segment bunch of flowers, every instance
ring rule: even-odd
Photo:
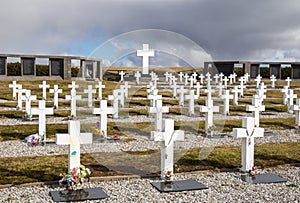
[[[46,136],[42,135],[42,136],[38,134],[32,134],[25,138],[25,140],[29,146],[36,146],[40,143],[44,141],[44,137]]]
[[[165,180],[171,180],[172,176],[174,175],[172,170],[166,170],[164,173],[165,176]]]
[[[249,174],[253,176],[257,174],[258,174],[257,168],[258,167],[254,166],[253,165],[252,170],[249,170]]]
[[[96,128],[95,129],[96,133],[101,134],[99,135],[104,135],[104,131],[101,129],[101,125],[99,121],[97,122],[96,123]]]
[[[83,183],[85,179],[89,177],[91,173],[90,169],[89,169],[82,165],[79,166],[81,167],[75,167],[58,182],[62,185],[65,185],[67,190],[76,190],[80,188],[80,187]]]

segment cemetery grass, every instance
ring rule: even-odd
[[[155,150],[150,150],[146,151],[137,152],[105,153],[82,154],[81,163],[92,170],[92,177],[97,177],[121,175],[128,174],[143,175],[147,174],[153,176],[159,176],[160,151]],[[59,155],[55,156],[20,157],[8,158],[0,158],[0,174],[2,178],[0,180],[0,185],[10,184],[17,185],[25,183],[51,181],[55,181],[60,180],[67,170],[67,155]],[[175,172],[187,172],[203,170],[225,171],[232,170],[237,171],[241,165],[241,147],[216,147],[214,148],[198,148],[187,150],[175,150],[175,158],[178,158],[174,165]],[[300,142],[289,143],[263,144],[255,146],[255,165],[259,168],[274,167],[287,164],[296,164],[300,162]]]

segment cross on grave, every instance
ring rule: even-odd
[[[93,105],[93,93],[96,93],[96,91],[97,90],[93,89],[92,85],[88,85],[88,89],[84,89],[84,93],[87,93],[88,95],[88,107],[92,107]]]
[[[193,77],[193,81],[196,82],[197,80],[197,72],[193,72],[192,77]]]
[[[178,130],[174,131],[174,120],[170,119],[165,119],[164,122],[164,131],[162,132],[151,131],[151,140],[160,142],[161,152],[161,179],[165,179],[165,172],[168,171],[172,173],[173,173],[174,151],[174,142],[177,141],[183,141],[184,139],[184,131],[180,130]]]
[[[262,78],[259,73],[258,76],[253,80],[256,81],[256,88],[258,88]],[[246,81],[245,80],[245,82],[246,82]]]
[[[150,101],[151,99],[152,107],[154,107],[158,104],[156,104],[157,100],[162,100],[162,95],[158,95],[158,90],[156,89],[151,93],[153,94],[149,94],[147,97]]]
[[[205,126],[205,130],[207,134],[208,132],[209,131],[212,126],[213,128],[213,113],[215,112],[219,112],[219,106],[213,106],[213,101],[211,97],[207,96],[206,102],[206,106],[201,105],[200,108],[200,112],[204,112],[206,113]]]
[[[263,100],[266,99],[266,95],[264,93],[267,91],[263,89],[256,89],[256,95],[258,96],[259,104],[259,105],[263,105]]]
[[[46,94],[47,88],[50,88],[50,85],[47,85],[45,80],[44,82],[43,80],[42,84],[39,85],[39,88],[42,88],[43,94],[42,92],[42,97],[45,101],[46,99]]]
[[[211,86],[207,86],[207,89],[204,89],[204,92],[207,93],[207,98],[209,102],[212,98],[212,93],[216,92],[215,91],[214,89],[211,89]]]
[[[128,96],[128,89],[131,88],[131,84],[130,86],[127,81],[126,83],[125,81],[124,86],[124,95],[127,100]]]
[[[294,111],[295,111],[295,126],[298,130],[300,127],[300,99],[297,99],[296,104],[291,106],[291,110]]]
[[[180,80],[181,83],[184,75],[181,71],[178,75]]]
[[[171,87],[173,91],[172,90],[173,96],[173,98],[176,98],[177,94],[177,89],[179,86],[175,83],[177,82],[173,83],[173,85],[171,85]]]
[[[237,74],[235,72],[231,75],[233,75],[233,83],[237,82],[236,81]]]
[[[157,88],[157,82],[159,79],[157,75],[155,73],[155,75],[152,80],[153,80],[154,84],[153,82],[155,88]]]
[[[253,95],[252,101],[252,105],[247,105],[246,107],[246,111],[250,111],[253,112],[254,122],[255,120],[255,126],[258,127],[259,127],[260,120],[259,115],[261,111],[265,111],[265,106],[263,105],[261,105],[261,98],[257,95]]]
[[[125,90],[126,92],[125,87],[124,85],[120,85],[120,107],[123,108],[124,108],[125,104]]]
[[[56,144],[59,145],[69,145],[68,162],[68,172],[75,168],[79,168],[80,166],[80,145],[83,144],[92,144],[92,133],[80,133],[80,121],[76,121],[72,120],[68,122],[68,134],[56,134]]]
[[[281,92],[285,93],[283,95],[283,104],[286,105],[288,101],[288,92],[289,88],[288,90],[289,87],[288,86],[284,86],[282,90],[281,88]]]
[[[233,74],[230,74],[229,77],[229,84],[232,85],[233,83],[233,78],[234,78]]]
[[[244,117],[242,121],[242,128],[233,128],[233,136],[236,138],[243,138],[242,143],[242,171],[244,172],[248,172],[253,169],[254,163],[254,138],[259,137],[263,137],[264,135],[264,128],[260,128],[256,126],[255,127],[255,122],[253,117]]]
[[[137,56],[142,56],[142,74],[149,74],[149,57],[154,56],[154,50],[149,49],[149,44],[143,44],[143,50],[137,50]]]
[[[239,79],[240,83],[239,87],[241,92],[240,91],[240,96],[243,97],[244,97],[244,90],[246,87],[246,85],[244,85],[245,79],[246,78],[242,77]]]
[[[17,89],[18,85],[16,82],[17,81],[12,81],[12,84],[9,84],[9,88],[12,88],[13,92],[12,94],[13,96],[13,100],[16,100],[17,93]]]
[[[206,80],[207,86],[210,86],[211,79],[211,75],[208,71],[206,75]]]
[[[72,88],[70,92],[70,95],[66,95],[65,98],[66,100],[70,100],[71,102],[71,115],[72,117],[76,117],[76,101],[81,99],[81,95],[76,95],[76,90]]]
[[[156,74],[152,71],[151,70],[150,77],[151,75],[151,80],[153,80],[153,78],[154,78]]]
[[[140,79],[139,79],[141,76],[140,72],[138,71],[137,70],[134,76],[136,77],[136,84],[140,84]]]
[[[172,76],[170,82],[171,80],[172,84],[176,84],[177,79],[175,75]]]
[[[102,100],[102,89],[105,88],[105,85],[102,84],[102,81],[99,81],[97,85],[95,85],[95,88],[99,89],[98,90],[98,100]]]
[[[17,91],[18,95],[17,100],[18,101],[17,108],[18,109],[22,110],[22,97],[24,92],[25,94],[26,90],[27,89],[22,89],[22,85],[19,84],[18,87]]]
[[[120,94],[119,96],[120,91],[118,88],[117,90],[113,90],[113,95],[109,95],[108,98],[108,100],[112,100],[113,102],[113,118],[116,119],[118,118],[118,102],[121,98]]]
[[[120,71],[119,74],[121,77],[120,81],[123,82],[124,81],[124,77],[125,73],[124,71]]]
[[[242,92],[241,91],[238,86],[234,86],[234,87],[231,91],[233,94],[233,105],[237,106],[238,104],[238,94]]]
[[[93,114],[100,114],[100,126],[101,130],[104,132],[104,136],[106,139],[107,135],[107,115],[109,114],[113,114],[114,112],[112,107],[107,107],[107,100],[101,100],[100,103],[100,108],[94,108],[93,110]]]
[[[222,71],[219,75],[220,82],[223,82],[224,73],[223,75]]]
[[[220,97],[222,95],[223,89],[224,88],[226,87],[221,83],[223,82],[219,82],[218,87],[217,85],[218,93],[218,97]]]
[[[188,111],[189,116],[193,116],[195,114],[194,111],[194,100],[199,98],[198,96],[194,94],[194,90],[190,89],[189,92],[189,94],[187,95],[185,95],[185,99],[188,100],[189,100],[189,113]]]
[[[188,76],[187,72],[184,76],[185,79],[185,83],[183,84],[188,85],[189,74]]]
[[[145,86],[147,87],[147,93],[150,94],[156,89],[154,86],[153,82],[151,81],[150,80],[149,85]]]
[[[62,89],[58,89],[58,85],[54,85],[53,89],[49,89],[50,94],[51,93],[54,93],[54,108],[57,109],[58,107],[58,93],[62,93]]]
[[[275,88],[275,82],[277,81],[276,76],[272,75],[270,78],[271,84],[272,84],[272,88]]]
[[[223,79],[224,84],[224,88],[227,89],[227,84],[229,80],[226,75]]]
[[[215,84],[216,84],[220,83],[218,82],[220,77],[219,76],[218,74],[215,74],[214,78],[215,80]]]
[[[201,74],[198,76],[200,80],[201,85],[202,84],[204,83],[204,78],[206,77],[202,74]]]
[[[72,83],[68,85],[68,89],[69,88],[76,90],[76,88],[80,87],[78,85],[77,86],[75,81],[72,81]]]
[[[230,99],[232,99],[235,97],[232,95],[230,95],[230,90],[225,90],[224,93],[224,95],[221,95],[221,100],[222,98],[224,102],[224,106],[223,113],[224,115],[228,115],[229,113],[229,106],[230,108],[229,103]]]
[[[169,81],[168,79],[169,83],[169,86],[171,86],[174,81],[173,82],[173,78],[174,78],[176,77],[171,74],[173,73],[170,73],[169,76]],[[177,81],[177,78],[176,79]]]
[[[200,82],[197,82],[195,86],[194,87],[196,90],[196,94],[199,98],[200,96],[200,89],[204,87],[201,85],[200,86]]]
[[[43,140],[46,141],[46,115],[53,115],[53,108],[46,108],[45,100],[39,100],[38,108],[32,108],[31,110],[31,114],[34,115],[38,115],[39,117],[39,130],[38,134],[43,137]]]
[[[250,75],[247,73],[244,74],[245,82],[246,84],[249,80]]]
[[[195,81],[194,80],[193,76],[190,76],[189,80],[190,82],[190,88],[193,88],[194,82],[197,82]]]
[[[298,98],[297,97],[297,94],[294,94],[293,90],[291,89],[289,89],[288,92],[287,96],[288,104],[288,111],[289,113],[293,113],[293,110],[292,112],[291,107],[294,103],[294,99]]]
[[[156,106],[154,107],[150,107],[148,108],[148,112],[151,114],[155,114],[155,119],[154,117],[155,123],[155,131],[161,132],[163,129],[163,125],[162,114],[164,113],[168,113],[169,111],[169,107],[165,106],[163,108],[162,104],[162,100],[160,99],[159,98],[156,102]]]
[[[184,95],[187,91],[188,90],[184,89],[184,85],[180,85],[180,87],[181,88],[177,89],[177,93],[179,93],[179,104],[180,106],[184,106]]]
[[[164,73],[165,79],[165,81],[168,82],[169,78],[169,73],[167,72]]]
[[[31,95],[31,90],[26,90],[25,93],[26,94],[22,96],[22,100],[25,100],[25,107],[27,115],[30,116],[31,114],[31,101],[35,100],[37,99],[36,95]]]
[[[289,78],[291,77],[287,77],[287,79],[285,81],[287,82],[287,86],[290,87],[290,82],[293,81]]]

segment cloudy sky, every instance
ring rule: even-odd
[[[125,33],[146,29],[164,30],[195,42],[210,57],[215,60],[258,60],[299,61],[300,57],[300,3],[296,0],[212,0],[48,0],[2,0],[0,10],[0,47],[1,53],[50,54],[58,55],[62,54],[88,56],[104,43]],[[157,37],[152,43],[164,45],[169,37]],[[172,41],[171,42],[176,48],[176,42]],[[110,53],[102,50],[101,54]]]

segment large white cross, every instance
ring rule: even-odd
[[[240,91],[239,86],[234,86],[234,87],[231,91],[233,94],[233,105],[237,106],[238,104],[238,99],[239,95],[237,94],[241,93],[241,89]]]
[[[258,88],[262,78],[259,73],[256,78],[253,80],[256,81],[256,88]]]
[[[161,152],[161,179],[165,179],[165,172],[167,171],[171,171],[169,172],[173,173],[174,153],[174,142],[177,141],[183,141],[184,139],[184,132],[185,131],[179,130],[174,131],[174,120],[170,119],[165,119],[164,122],[164,131],[162,132],[151,131],[151,140],[157,141],[160,142]]]
[[[25,94],[26,89],[22,89],[22,85],[19,84],[18,87],[17,91],[18,95],[17,102],[18,100],[17,109],[23,110],[22,109],[22,97],[24,92]]]
[[[44,138],[44,141],[46,141],[46,115],[53,115],[53,108],[46,108],[45,100],[39,100],[38,108],[32,108],[31,110],[31,114],[34,115],[38,115],[39,117],[39,132],[38,134]]]
[[[113,118],[116,119],[118,118],[118,102],[121,98],[122,97],[118,94],[120,94],[120,90],[118,88],[117,90],[113,90],[113,95],[109,95],[108,98],[108,100],[112,100],[113,102]]]
[[[70,100],[71,102],[71,116],[76,117],[76,101],[81,99],[81,95],[76,95],[76,91],[74,87],[74,90],[72,87],[70,95],[66,95],[65,98],[66,100]]]
[[[294,111],[295,111],[295,126],[298,130],[300,127],[300,99],[297,99],[296,104],[291,106],[291,110]]]
[[[27,115],[29,115],[30,117],[31,113],[31,101],[36,100],[37,100],[37,99],[36,95],[31,95],[31,90],[26,90],[25,93],[26,94],[22,96],[22,100],[25,100],[25,107]]]
[[[188,90],[184,89],[184,85],[180,85],[180,87],[181,88],[177,89],[177,93],[179,93],[179,104],[180,106],[184,106],[184,95],[187,91]]]
[[[254,138],[259,137],[263,137],[264,135],[264,130],[263,128],[255,127],[255,122],[253,117],[244,117],[242,121],[242,127],[244,128],[233,128],[233,136],[236,138],[243,138],[242,143],[242,171],[244,172],[248,172],[253,169],[254,163]]]
[[[42,92],[42,97],[45,101],[46,100],[46,96],[47,88],[50,88],[50,85],[47,85],[45,80],[44,82],[43,80],[42,84],[39,85],[39,88],[42,88],[43,94]]]
[[[213,106],[213,99],[212,101],[211,97],[207,96],[206,102],[206,106],[201,105],[200,108],[200,112],[205,112],[206,114],[205,124],[205,128],[206,134],[209,130],[213,125],[213,113],[215,112],[219,112],[219,106]]]
[[[290,82],[293,81],[289,78],[291,77],[287,77],[287,79],[285,81],[287,82],[287,86],[290,87]]]
[[[113,108],[111,107],[107,107],[107,100],[101,100],[100,103],[100,108],[94,108],[93,110],[93,114],[100,114],[100,127],[101,129],[104,133],[104,137],[107,137],[107,115],[109,114],[113,114],[114,112]]]
[[[13,92],[12,96],[13,94],[13,100],[16,100],[17,93],[17,89],[18,85],[16,82],[17,81],[12,81],[12,84],[9,84],[9,88],[12,88]]]
[[[151,93],[153,94],[149,94],[147,97],[150,101],[151,99],[152,107],[154,107],[158,104],[156,104],[157,100],[162,100],[162,95],[158,95],[158,90],[156,89]]]
[[[58,107],[58,93],[62,93],[62,89],[58,89],[58,85],[54,85],[53,89],[49,89],[50,94],[51,93],[54,93],[54,108],[57,109]]]
[[[88,107],[92,107],[93,105],[93,92],[95,95],[96,91],[97,90],[93,89],[93,86],[92,85],[88,85],[88,89],[84,89],[84,93],[87,93],[88,95]]]
[[[149,107],[148,111],[149,111],[150,114],[155,114],[155,119],[154,117],[155,123],[155,131],[161,132],[163,130],[163,126],[162,115],[164,113],[168,113],[169,111],[169,107],[165,106],[162,106],[162,100],[160,99],[159,98],[156,102],[156,106],[154,107]]]
[[[124,77],[125,73],[124,71],[120,71],[119,74],[121,77],[120,81],[123,82],[124,81]]]
[[[272,88],[275,88],[275,82],[277,81],[276,76],[272,75],[270,78],[271,84],[272,84]]]
[[[259,115],[261,111],[265,111],[265,106],[263,105],[261,105],[261,98],[257,95],[253,95],[252,101],[252,105],[247,105],[246,107],[246,111],[250,111],[253,112],[253,116],[255,121],[255,126],[258,127],[259,127],[259,124],[260,120]]]
[[[230,95],[230,90],[225,90],[224,93],[224,95],[221,95],[221,99],[223,99],[224,105],[223,113],[224,115],[228,115],[229,113],[229,106],[230,108],[229,103],[230,99],[232,99],[235,97],[232,95]]]
[[[185,95],[185,99],[188,100],[189,100],[189,112],[188,112],[190,116],[193,116],[195,114],[194,111],[194,100],[199,98],[197,94],[196,96],[194,93],[194,90],[190,89],[189,92],[189,94],[187,95]]]
[[[155,55],[154,50],[149,49],[149,44],[143,44],[143,50],[137,50],[137,56],[142,56],[142,74],[149,74],[149,57],[150,57]]]
[[[94,86],[98,89],[98,100],[102,100],[102,89],[105,88],[105,85],[102,84],[102,81],[99,81],[97,85]]]
[[[79,168],[80,166],[80,144],[92,144],[92,140],[93,138],[91,133],[80,133],[80,121],[78,121],[70,120],[68,126],[68,134],[56,134],[56,144],[59,145],[69,145],[68,162],[68,172],[75,168]]]
[[[140,79],[139,79],[141,76],[140,72],[138,71],[137,70],[134,76],[136,77],[136,84],[140,84]]]

